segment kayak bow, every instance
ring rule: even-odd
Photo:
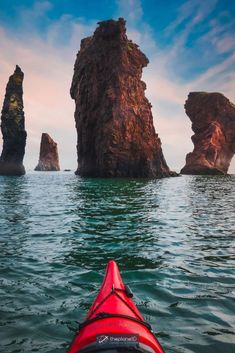
[[[109,261],[106,269],[106,273],[100,290],[87,315],[84,322],[79,325],[79,329],[75,336],[69,349],[68,353],[91,353],[95,352],[116,353],[124,352],[155,353],[164,353],[163,349],[151,330],[151,326],[146,322],[134,303],[131,299],[133,295],[129,287],[124,285],[117,265],[115,261]]]

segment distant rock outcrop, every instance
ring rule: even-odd
[[[58,171],[60,170],[58,153],[57,144],[47,133],[42,133],[41,140],[40,149],[39,162],[35,169],[35,171]]]
[[[21,175],[25,174],[25,169],[23,165],[23,157],[24,159],[26,140],[27,134],[25,130],[25,120],[23,108],[23,87],[22,87],[24,75],[19,66],[16,66],[14,73],[10,77],[6,88],[6,92],[1,115],[1,129],[3,137],[3,147],[0,159],[0,175]]]
[[[219,93],[193,92],[189,94],[189,95],[185,105],[185,110],[187,114],[192,122],[192,129],[195,133],[192,137],[192,141],[194,144],[194,149],[192,153],[187,154],[186,159],[186,165],[182,168],[181,173],[184,174],[226,174],[228,170],[231,160],[235,152],[235,105],[230,102],[225,96]]]
[[[174,175],[168,168],[162,152],[160,139],[154,129],[151,105],[145,96],[146,84],[141,80],[142,70],[148,63],[148,59],[126,35],[125,21],[121,18],[117,21],[111,20],[100,22],[93,36],[82,40],[80,50],[77,55],[71,89],[71,96],[75,101],[76,105],[75,118],[78,137],[77,142],[78,168],[76,173],[82,176],[101,177],[163,177]]]

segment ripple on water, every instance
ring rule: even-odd
[[[32,351],[64,353],[79,323],[84,317],[101,283],[106,263],[112,258],[118,261],[125,281],[131,285],[137,303],[146,320],[150,321],[162,344],[167,352],[233,353],[235,348],[235,277],[234,273],[235,257],[235,178],[187,176],[157,180],[93,179],[81,179],[70,173],[30,173],[20,178],[0,177],[0,273],[0,350],[7,353]]]

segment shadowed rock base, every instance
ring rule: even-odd
[[[77,142],[78,167],[76,173],[82,176],[97,177],[166,177],[176,175],[176,173],[170,171],[168,167],[162,152],[160,139],[156,133],[153,124],[153,119],[151,111],[151,105],[145,96],[146,84],[141,80],[142,70],[148,63],[148,59],[126,35],[125,21],[121,18],[117,21],[111,20],[100,22],[93,36],[82,40],[80,50],[77,55],[71,89],[71,96],[75,101],[76,105],[75,118],[78,137]]]
[[[182,174],[208,175],[223,175],[227,173],[231,160],[235,152],[235,106],[226,97],[219,93],[191,92],[185,104],[185,110],[187,114],[192,122],[192,129],[195,133],[192,137],[192,141],[194,144],[194,151],[186,155],[186,164],[181,171]]]
[[[0,175],[14,175],[19,176],[25,174],[25,169],[23,165],[23,157],[24,159],[26,140],[27,134],[25,130],[25,121],[23,107],[23,89],[22,87],[24,75],[19,66],[16,66],[14,73],[9,79],[6,89],[6,92],[2,110],[1,121],[1,129],[3,137],[3,148],[0,160]]]
[[[199,164],[191,164],[188,166],[186,166],[182,168],[180,173],[182,174],[191,175],[225,175],[226,173],[216,168],[212,168],[209,166],[205,167]]]
[[[0,162],[0,175],[7,176],[20,176],[25,174],[25,169],[22,163],[17,164],[13,162],[14,163],[6,162]]]

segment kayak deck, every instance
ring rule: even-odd
[[[116,262],[112,260],[108,263],[105,276],[101,288],[86,317],[84,322],[79,326],[79,330],[75,336],[73,341],[69,349],[68,353],[88,352],[104,351],[108,353],[109,351],[116,352],[133,350],[141,352],[158,353],[164,353],[160,344],[152,332],[149,324],[145,322],[143,317],[132,300],[132,293],[128,286],[124,285]]]

